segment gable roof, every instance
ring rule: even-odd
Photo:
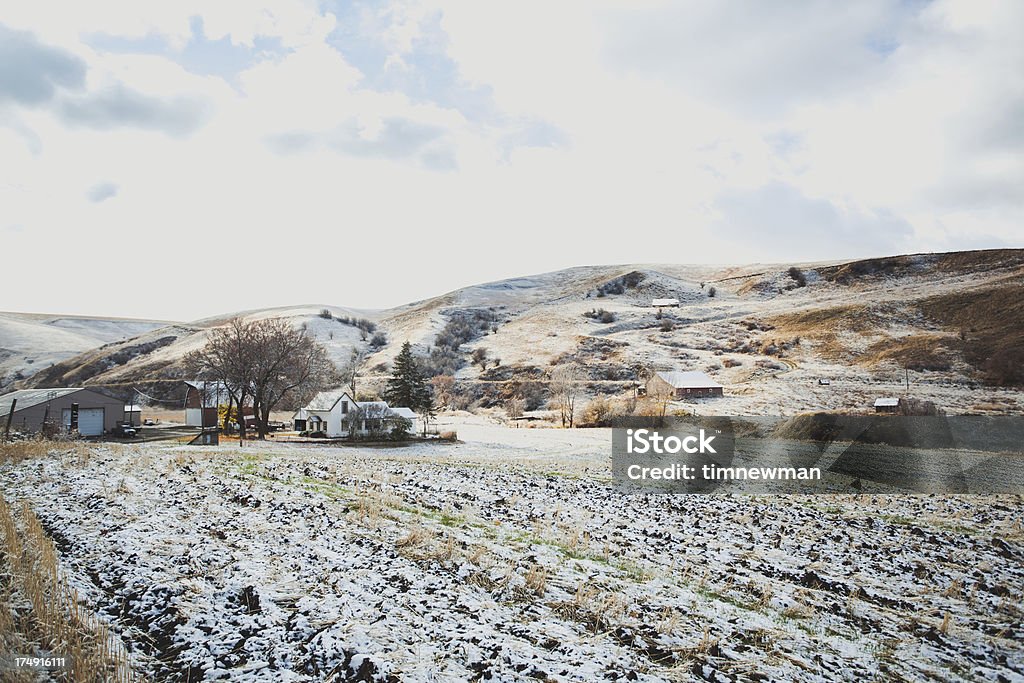
[[[680,303],[678,299],[674,298],[657,298],[652,300],[652,306],[676,306]]]
[[[884,397],[878,398],[874,401],[874,407],[895,407],[899,405],[899,399],[894,397]]]
[[[702,371],[658,371],[655,374],[674,388],[722,388],[724,387]]]
[[[396,415],[405,419],[412,420],[416,419],[417,415],[411,408],[405,407],[391,407],[391,412]]]
[[[307,411],[327,412],[331,411],[334,407],[343,397],[347,397],[350,402],[355,402],[349,394],[346,389],[335,389],[317,393],[314,397],[304,408]]]
[[[4,395],[0,396],[0,416],[6,416],[10,412],[12,401],[17,400],[16,410],[26,409],[69,394],[84,390],[81,386],[68,388],[33,389],[17,390]]]
[[[230,393],[225,383],[221,381],[205,380],[183,380],[189,389],[197,391],[204,408],[214,408],[220,405],[230,402]]]

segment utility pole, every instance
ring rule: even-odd
[[[905,368],[905,373],[906,391],[906,395],[909,396],[909,368]]]

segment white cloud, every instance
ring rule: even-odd
[[[584,263],[821,257],[1022,244],[1024,54],[1013,32],[1023,21],[1017,4],[942,0],[926,5],[871,0],[841,7],[815,0],[767,5],[633,1],[487,4],[401,0],[352,10],[295,1],[245,4],[101,2],[84,6],[25,2],[3,20],[38,57],[16,74],[38,77],[0,105],[0,185],[5,251],[45,255],[48,266],[116,287],[125,273],[96,267],[128,233],[162,265],[138,268],[147,295],[100,313],[191,318],[237,308],[315,301],[364,306],[394,305],[478,281]],[[255,58],[231,79],[198,74],[175,58],[194,37],[195,17],[201,17],[205,40],[252,46],[271,38],[283,48]],[[232,293],[225,297],[184,296],[183,280],[204,275],[209,263],[231,264]],[[93,47],[86,38],[98,33],[126,37],[158,36],[172,47],[158,54],[118,53]],[[58,284],[26,301],[4,295],[0,309],[69,309],[63,286]],[[23,257],[4,266],[27,278],[40,261]],[[248,281],[257,264],[266,264],[267,277]]]

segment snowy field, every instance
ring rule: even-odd
[[[457,425],[462,443],[374,449],[268,443],[207,449],[164,444],[102,445],[2,466],[0,484],[8,501],[26,497],[48,529],[83,600],[121,634],[139,673],[153,680],[314,681],[617,681],[1024,680],[1024,539],[1020,498],[893,496],[652,496],[619,493],[611,488],[608,431],[508,429],[479,421]]]

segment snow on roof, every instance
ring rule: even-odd
[[[30,389],[13,391],[0,397],[0,416],[6,416],[10,412],[12,401],[17,400],[16,410],[26,409],[75,392],[82,391],[83,387],[74,387],[70,388]]]
[[[677,388],[718,388],[723,386],[715,381],[705,373],[701,371],[660,371],[655,374],[673,387]]]
[[[405,407],[391,407],[391,412],[398,416],[408,420],[412,420],[416,419],[417,415],[411,408]]]
[[[384,401],[362,401],[357,403],[358,408],[365,414],[378,416],[387,414],[391,410],[388,404]]]
[[[307,411],[330,411],[344,397],[348,396],[350,401],[352,400],[346,389],[333,389],[335,390],[324,391],[317,394],[304,409]]]
[[[678,299],[674,298],[660,298],[658,299],[653,299],[652,304],[654,307],[661,306],[676,306],[680,303]]]
[[[126,412],[142,412],[142,407],[138,405],[125,405],[124,410]]]
[[[899,402],[899,398],[887,397],[877,398],[874,403],[874,407],[893,407],[898,406]]]

